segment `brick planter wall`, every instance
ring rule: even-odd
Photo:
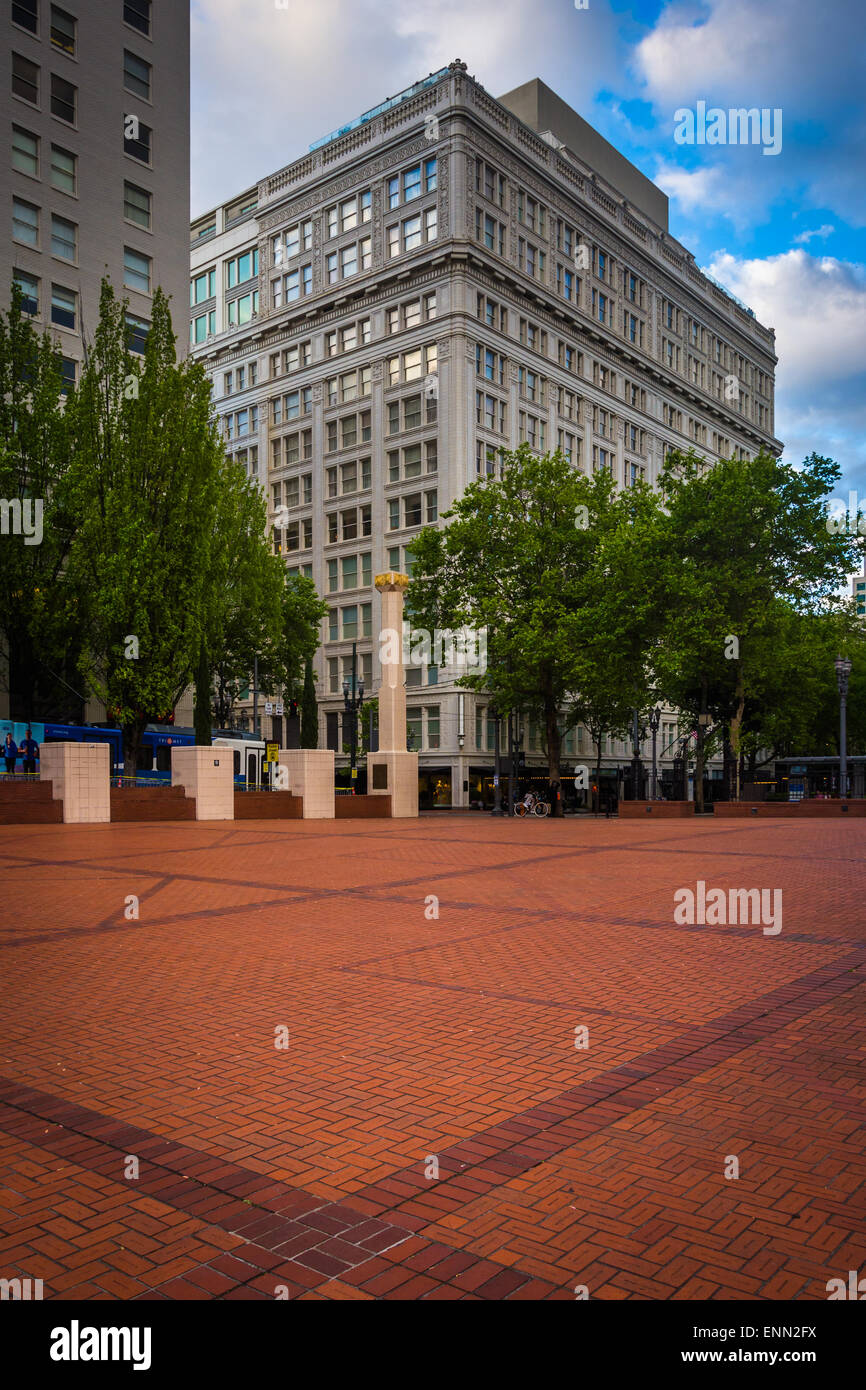
[[[671,818],[694,817],[695,813],[695,803],[690,801],[620,801],[618,805],[618,813],[621,818]]]
[[[861,817],[866,816],[866,800],[850,800],[844,804],[838,800],[816,801],[809,800],[798,802],[739,802],[717,803],[714,812],[717,817],[730,818],[783,818],[787,819]]]
[[[261,820],[280,819],[303,819],[303,798],[283,791],[236,791],[234,795],[234,820],[247,819]]]
[[[52,781],[28,781],[17,778],[0,780],[0,824],[63,823],[63,802],[53,799]]]
[[[335,797],[335,819],[368,818],[391,818],[391,795],[378,795],[374,796],[358,795],[340,795]]]
[[[194,821],[196,817],[194,800],[186,797],[182,787],[163,786],[158,788],[110,787],[111,822]]]

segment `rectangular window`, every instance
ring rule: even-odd
[[[407,202],[421,196],[421,167],[419,165],[403,172],[403,201]]]
[[[124,123],[124,152],[144,164],[149,165],[151,160],[152,129],[137,118],[125,114]]]
[[[76,155],[59,147],[51,145],[51,183],[54,188],[74,195],[77,187],[77,159]]]
[[[12,21],[33,33],[38,33],[38,0],[13,0],[12,7]]]
[[[12,152],[12,162],[13,168],[25,174],[35,177],[39,176],[39,142],[38,137],[13,125]]]
[[[150,22],[151,0],[124,0],[124,21],[145,35],[150,35]]]
[[[52,285],[51,321],[59,326],[75,330],[76,324],[76,317],[77,297],[75,293],[57,285]]]
[[[422,421],[421,397],[417,395],[405,398],[403,403],[404,409],[404,419],[403,426],[405,430],[409,430],[419,427]]]
[[[39,281],[36,277],[16,269],[13,273],[14,283],[20,288],[22,296],[22,311],[35,316],[39,310]]]
[[[151,193],[131,183],[124,181],[124,217],[129,220],[146,229],[151,229]]]
[[[76,19],[64,10],[52,4],[50,18],[50,39],[51,45],[70,56],[74,56],[76,36]]]
[[[125,49],[123,66],[124,84],[126,90],[144,99],[149,100],[151,95],[151,65]]]
[[[345,590],[358,587],[358,565],[357,556],[354,555],[341,557],[341,588]]]
[[[242,325],[250,321],[252,317],[258,313],[259,303],[259,296],[257,290],[227,304],[227,318],[230,326]]]
[[[13,197],[13,227],[12,234],[14,239],[33,246],[38,246],[39,238],[39,209],[35,206]]]
[[[38,104],[39,94],[39,67],[19,54],[12,53],[12,91],[14,95],[34,105]]]
[[[55,74],[51,74],[51,89],[50,108],[53,115],[71,124],[75,124],[77,88],[70,83]]]
[[[190,305],[195,305],[215,296],[215,268],[211,268],[195,277],[191,282],[190,289]]]
[[[149,294],[151,285],[151,258],[128,247],[124,247],[124,287]]]
[[[76,224],[54,214],[51,219],[51,251],[53,255],[73,263],[76,259],[77,243],[77,229]]]
[[[191,321],[191,342],[196,343],[204,342],[208,335],[214,334],[216,330],[216,311],[212,309],[209,313],[201,315]]]
[[[258,261],[258,249],[255,248],[226,262],[226,287],[230,289],[242,284],[258,275],[259,268]]]
[[[408,251],[414,249],[421,244],[421,217],[419,216],[406,220],[402,225],[403,250]]]

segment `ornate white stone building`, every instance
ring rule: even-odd
[[[411,569],[411,542],[421,526],[436,521],[471,480],[496,468],[496,450],[526,441],[541,453],[560,447],[580,469],[608,468],[621,486],[657,478],[667,448],[693,446],[709,459],[781,448],[773,433],[774,334],[696,266],[693,256],[669,235],[666,196],[538,80],[495,101],[458,60],[317,143],[308,153],[192,223],[191,350],[205,362],[227,444],[266,492],[274,538],[289,567],[310,575],[329,606],[317,663],[322,742],[343,749],[342,688],[357,643],[359,673],[372,696],[378,687],[376,573]],[[415,667],[406,678],[410,743],[420,754],[421,804],[467,805],[493,771],[493,728],[485,699],[457,689],[447,671]],[[588,734],[578,728],[564,742],[564,765],[595,761]],[[669,765],[677,732],[673,715],[663,718],[659,741],[662,766]],[[527,765],[543,766],[541,730],[524,726]],[[604,750],[609,770],[627,764],[632,748],[616,743]],[[267,715],[262,731],[283,741],[287,731]]]

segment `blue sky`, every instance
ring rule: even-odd
[[[866,52],[862,0],[593,0],[581,11],[569,0],[292,0],[192,0],[192,211],[199,214],[305,152],[310,142],[456,57],[496,96],[533,77],[540,77],[667,192],[671,200],[671,230],[705,268],[754,309],[760,321],[775,328],[778,355],[776,431],[794,461],[813,451],[834,457],[843,469],[843,485],[866,499]],[[715,108],[759,107],[782,111],[782,149],[766,156],[759,145],[681,145],[674,140],[674,112],[702,101]]]

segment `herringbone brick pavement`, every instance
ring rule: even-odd
[[[602,1299],[825,1299],[827,1280],[863,1270],[864,927],[866,825],[851,823],[512,822],[446,814],[414,821],[0,827],[0,1023],[0,1276],[42,1278],[49,1298],[575,1299],[576,1293]],[[673,894],[702,878],[710,887],[783,889],[783,931],[766,936],[759,924],[677,926]],[[124,917],[128,896],[138,897],[138,919]],[[438,897],[438,918],[424,915],[429,895]]]

